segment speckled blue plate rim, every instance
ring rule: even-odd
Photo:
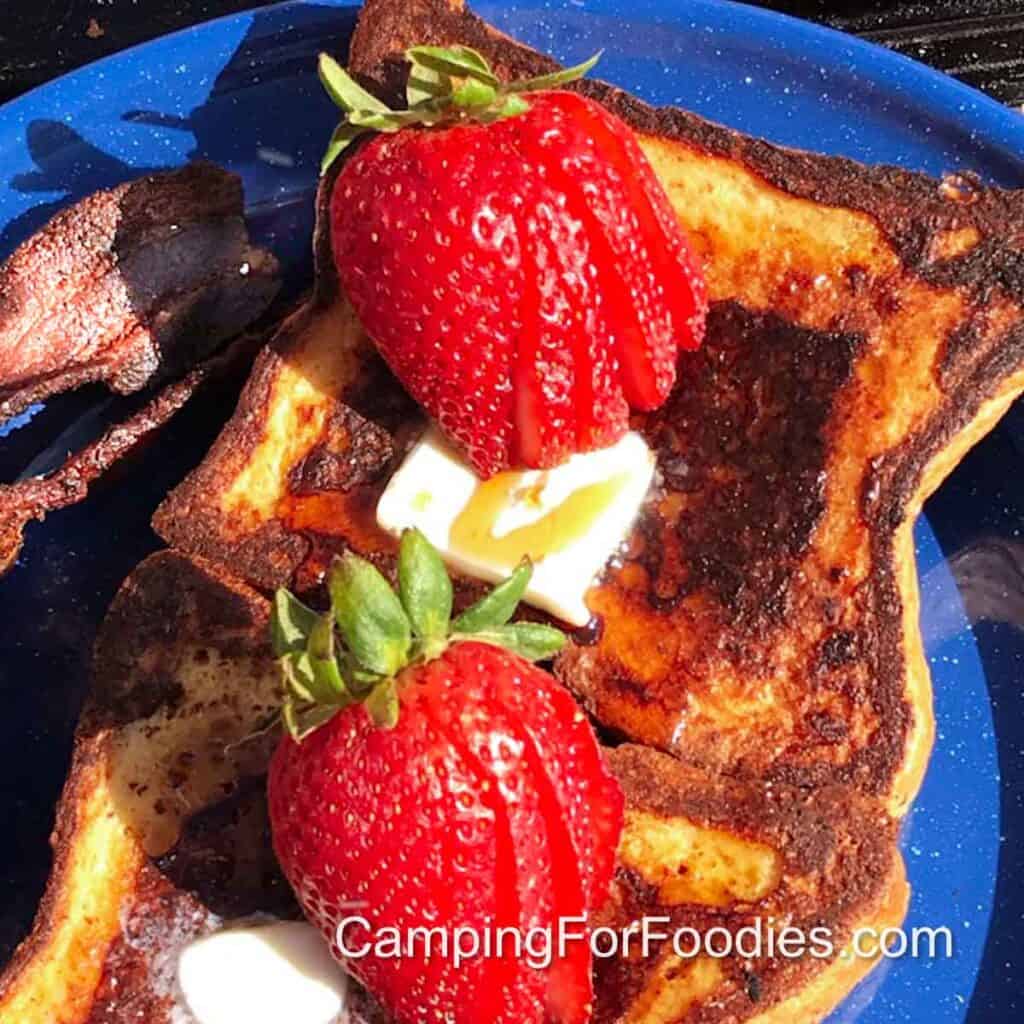
[[[632,17],[659,16],[667,22],[685,19],[714,23],[717,30],[763,35],[766,39],[784,35],[795,53],[832,64],[846,57],[858,72],[897,90],[907,89],[919,106],[928,105],[939,120],[949,116],[949,108],[955,105],[961,119],[986,137],[986,145],[1002,146],[1020,167],[1019,153],[1024,145],[1024,116],[976,89],[910,57],[840,31],[779,12],[729,0],[627,0]],[[0,112],[4,117],[30,111],[41,101],[48,106],[53,95],[78,89],[102,67],[111,68],[145,59],[163,44],[171,45],[221,27],[241,25],[268,11],[315,6],[357,10],[358,6],[339,0],[290,0],[262,8],[219,17],[134,45],[80,67],[0,105]],[[473,3],[472,8],[494,24],[519,23],[515,12],[562,9],[583,14],[614,13],[623,6],[624,0],[558,0],[540,5]],[[550,50],[557,55],[565,48],[555,45]],[[519,38],[526,40],[529,33],[521,30]]]

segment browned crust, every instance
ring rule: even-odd
[[[903,869],[895,844],[897,825],[872,801],[848,786],[827,786],[811,791],[784,785],[753,784],[704,773],[650,748],[626,745],[608,752],[609,763],[624,788],[629,810],[649,812],[668,821],[679,817],[695,825],[766,846],[780,855],[780,875],[774,888],[755,903],[737,902],[724,908],[663,904],[654,889],[627,864],[618,866],[616,894],[601,916],[621,928],[643,917],[669,917],[672,927],[691,927],[704,932],[719,926],[733,932],[756,920],[785,922],[809,932],[814,928],[827,928],[837,951],[846,945],[853,931],[883,907]],[[766,955],[755,958],[734,957],[723,960],[724,986],[698,1014],[701,1022],[735,1021],[759,1017],[797,992],[828,967],[827,963],[807,956],[794,960]],[[628,1011],[645,985],[660,951],[646,961],[631,959],[597,964],[597,1020],[617,1020]]]
[[[218,515],[215,503],[244,465],[248,450],[257,442],[262,429],[261,414],[268,405],[275,376],[281,366],[281,352],[293,335],[301,331],[317,309],[314,303],[304,303],[284,320],[271,343],[259,355],[240,397],[236,412],[185,485],[170,493],[153,516],[153,528],[164,540],[190,553],[224,564],[231,563],[239,575],[266,589],[278,586],[290,579],[309,548],[302,537],[287,532],[279,522],[273,521],[244,536],[240,543],[226,546],[223,539],[236,533],[226,516]]]
[[[176,1014],[176,958],[189,943],[215,930],[218,923],[216,916],[187,890],[177,888],[156,868],[146,862],[139,873],[134,891],[122,911],[122,926],[106,955],[94,1002],[83,1024],[121,1024],[125,1021],[137,1021],[149,1024],[170,1024],[181,1016],[180,1011]]]
[[[274,516],[256,524],[243,510],[234,511],[223,508],[224,498],[267,429],[266,415],[285,374],[298,371],[303,348],[321,320],[328,321],[335,306],[321,301],[329,286],[321,282],[315,298],[304,304],[283,323],[269,346],[260,354],[242,394],[236,412],[200,466],[164,500],[153,517],[153,528],[169,543],[185,551],[231,566],[238,575],[267,590],[292,582],[301,566],[311,559],[317,547],[316,530],[302,527],[303,499],[334,495],[353,521],[364,521],[384,480],[419,429],[420,418],[412,403],[394,384],[383,364],[365,338],[358,336],[351,354],[342,353],[345,337],[337,337],[340,359],[358,366],[357,374],[334,366],[317,368],[325,379],[309,381],[325,414],[317,442],[301,459],[286,469],[285,497]]]
[[[271,915],[279,919],[301,918],[301,913],[274,857],[269,834],[264,776],[242,780],[232,795],[198,812],[186,822],[181,838],[171,853],[141,871],[129,905],[123,909],[121,931],[108,950],[88,1024],[118,1024],[129,1019],[154,1024],[170,1024],[181,1016],[174,1013],[178,994],[176,974],[177,958],[189,943],[220,928],[224,922]]]
[[[103,758],[103,739],[96,737],[77,743],[74,761],[64,788],[51,841],[54,853],[50,876],[30,934],[18,948],[0,976],[0,1007],[9,1018],[31,1022],[84,1020],[91,1006],[106,946],[116,934],[115,907],[108,905],[95,914],[77,951],[86,955],[78,964],[54,963],[55,955],[68,956],[67,945],[76,946],[74,938],[63,933],[65,925],[73,916],[70,879],[75,869],[74,858],[83,845],[83,836],[98,816],[90,801],[100,784]],[[142,862],[130,849],[121,857],[113,856],[118,882],[130,893],[134,875]]]
[[[844,881],[850,888],[851,906],[868,901],[878,892],[892,855],[889,849],[896,834],[896,823],[883,813],[875,802],[847,785],[827,786],[811,790],[784,784],[766,785],[723,776],[712,776],[652,748],[627,743],[606,752],[609,763],[628,798],[629,807],[652,811],[666,817],[680,817],[709,828],[716,828],[772,846],[782,853],[787,870],[802,875],[825,872],[840,832],[854,846],[864,851],[865,865],[871,869]]]
[[[162,706],[173,703],[178,695],[172,680],[182,646],[189,644],[213,648],[230,657],[258,651],[268,655],[269,608],[263,598],[217,565],[166,550],[150,556],[137,567],[120,588],[106,617],[95,646],[92,690],[79,727],[87,735],[151,716]],[[132,637],[133,644],[125,644],[124,637]]]
[[[119,728],[136,719],[150,715],[175,698],[176,687],[154,685],[175,659],[178,646],[191,642],[242,653],[265,646],[267,610],[263,599],[213,566],[204,566],[172,552],[159,552],[143,562],[123,584],[109,610],[97,644],[92,695],[77,730],[72,763],[58,809],[53,837],[53,868],[31,932],[0,976],[0,1019],[27,1024],[73,1024],[90,1018],[108,951],[121,935],[122,912],[137,900],[147,866],[137,830],[121,811],[113,750]]]
[[[240,178],[209,163],[199,161],[180,170],[154,174],[87,197],[62,212],[17,249],[0,268],[0,416],[8,416],[49,395],[100,379],[119,392],[136,391],[154,378],[179,373],[264,312],[278,290],[277,261],[266,251],[250,246],[242,217],[243,201]]]

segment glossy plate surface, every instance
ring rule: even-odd
[[[925,637],[935,685],[938,741],[924,789],[907,825],[904,842],[914,897],[909,926],[946,926],[954,933],[954,959],[903,958],[884,965],[833,1018],[845,1022],[950,1022],[1016,1019],[1017,953],[1024,939],[1022,808],[1024,717],[1024,549],[1019,534],[1024,498],[1024,411],[1019,407],[966,461],[930,504],[917,532]],[[307,279],[310,203],[319,155],[334,118],[313,74],[317,50],[342,52],[356,13],[351,7],[325,2],[288,4],[221,20],[149,43],[55,81],[0,109],[0,256],[72,199],[154,168],[202,156],[242,173],[255,232],[285,260],[295,289]],[[1024,119],[967,88],[896,55],[782,16],[712,0],[552,0],[548,3],[480,3],[476,10],[503,29],[570,62],[604,47],[601,75],[654,102],[682,104],[735,127],[788,144],[928,170],[971,169],[1001,186],[1024,186]],[[159,498],[201,457],[230,407],[230,398],[185,411],[144,454],[96,489],[87,503],[31,528],[20,563],[0,584],[0,815],[9,837],[0,844],[0,959],[26,932],[48,870],[46,839],[66,767],[73,725],[87,684],[88,651],[98,622],[120,580],[157,544],[147,521]],[[132,403],[88,390],[0,428],[0,480],[44,471]]]

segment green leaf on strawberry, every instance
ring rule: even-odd
[[[523,559],[510,576],[459,616],[454,623],[454,632],[470,634],[502,625],[508,622],[522,598],[532,575],[532,566],[529,559]]]
[[[369,671],[384,676],[394,675],[406,662],[412,638],[409,620],[398,598],[385,578],[371,563],[348,552],[335,561],[330,572],[328,582],[334,616],[345,643],[359,664]]]
[[[411,47],[406,52],[406,57],[414,68],[425,68],[453,78],[466,78],[497,88],[500,84],[483,55],[469,47],[459,45],[449,48],[426,45]]]
[[[410,71],[406,87],[406,100],[408,108],[412,109],[427,102],[450,94],[452,85],[450,77],[425,66],[414,66]]]
[[[528,102],[518,95],[513,94],[506,97],[504,104],[500,107],[498,112],[501,117],[513,117],[525,113],[529,107]]]
[[[389,107],[355,82],[334,59],[325,53],[321,53],[318,60],[318,74],[322,84],[330,97],[341,109],[349,111],[375,111],[381,113],[389,113]]]
[[[305,650],[308,636],[316,620],[316,613],[305,605],[284,588],[280,588],[275,593],[271,623],[272,627],[271,643],[275,655],[281,657],[286,654]]]
[[[464,108],[488,108],[497,100],[498,90],[492,86],[474,79],[467,79],[452,92],[452,100],[458,106]]]
[[[301,704],[314,703],[316,699],[316,683],[308,653],[302,651],[288,653],[281,657],[280,661],[286,693],[285,704],[295,701]]]
[[[292,704],[285,703],[282,715],[286,729],[290,735],[296,742],[300,742],[306,738],[332,718],[337,709],[324,705],[313,705],[303,708],[299,708]]]
[[[471,635],[472,639],[502,647],[529,661],[542,661],[550,659],[561,650],[565,642],[564,634],[553,627],[539,623],[521,622],[483,630]]]
[[[439,554],[419,530],[407,530],[401,538],[398,568],[400,600],[416,636],[427,642],[443,640],[446,635],[451,614],[453,598],[452,584]]]
[[[367,711],[377,726],[384,728],[394,728],[398,720],[399,707],[398,696],[394,680],[388,679],[376,685],[366,698],[364,703]]]
[[[384,575],[368,561],[350,552],[334,560],[327,580],[332,608],[319,615],[283,588],[276,593],[271,616],[272,647],[279,658],[284,686],[283,723],[295,740],[303,738],[342,709],[361,702],[375,723],[393,729],[399,712],[399,681],[404,669],[439,658],[450,645],[472,640],[508,650],[531,662],[551,659],[565,644],[564,634],[551,626],[528,622],[508,624],[531,579],[532,567],[527,559],[506,579],[452,622],[453,588],[439,553],[419,530],[405,530],[399,546],[397,595]]]
[[[543,75],[520,81],[509,86],[509,91],[516,93],[538,91],[557,88],[570,83],[586,76],[600,60],[605,51],[601,50],[590,58],[576,65]]]
[[[307,645],[307,651],[318,698],[330,703],[346,700],[349,696],[349,690],[344,680],[336,657],[334,623],[333,615],[329,612],[317,618],[310,632]]]
[[[581,64],[520,82],[502,83],[482,54],[466,46],[442,47],[424,45],[410,48],[406,53],[410,68],[406,91],[407,110],[393,110],[362,87],[328,54],[320,54],[318,65],[319,77],[327,93],[345,116],[332,135],[321,164],[321,173],[326,173],[337,158],[354,140],[370,132],[393,133],[411,125],[431,126],[469,118],[484,123],[522,115],[530,104],[518,94],[565,85],[582,77],[594,67],[602,54],[597,54]]]

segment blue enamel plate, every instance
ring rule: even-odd
[[[904,958],[888,961],[838,1011],[832,1021],[883,1024],[1018,1020],[1019,951],[1024,945],[1022,806],[1024,787],[1024,545],[1019,536],[1024,497],[1024,410],[1019,407],[969,457],[930,504],[916,531],[925,640],[934,680],[938,735],[927,781],[905,828],[904,845],[914,896],[909,926],[949,927],[955,940],[952,959]],[[355,9],[328,2],[295,2],[223,19],[130,50],[55,81],[0,109],[0,255],[5,255],[68,201],[147,171],[203,157],[242,173],[253,228],[285,261],[295,289],[308,279],[311,202],[319,157],[335,117],[314,76],[314,56],[321,49],[341,50],[354,24]],[[1002,186],[1024,186],[1024,117],[929,69],[882,49],[785,17],[714,0],[553,0],[537,3],[494,1],[476,9],[502,29],[571,63],[604,48],[601,75],[653,102],[679,104],[728,125],[781,143],[932,172],[967,168]],[[144,454],[95,489],[89,501],[30,529],[20,562],[0,584],[0,817],[7,837],[0,847],[0,960],[25,936],[49,870],[48,831],[67,765],[74,723],[86,688],[89,648],[97,625],[120,580],[158,543],[147,523],[159,499],[199,460],[231,407],[187,409]],[[46,471],[104,422],[124,413],[126,401],[87,389],[0,427],[0,480]]]

